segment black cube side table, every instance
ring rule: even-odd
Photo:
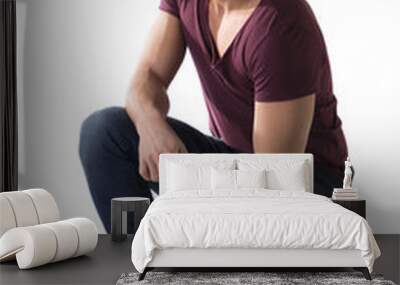
[[[113,198],[111,201],[111,225],[112,241],[124,241],[127,236],[127,223],[128,221],[127,216],[127,212],[133,212],[134,217],[133,230],[133,234],[135,234],[141,220],[144,216],[150,204],[150,199],[141,197],[122,197],[118,198]]]
[[[361,217],[366,218],[366,200],[336,200],[332,199],[333,202],[340,205],[345,208],[354,212],[361,216]]]

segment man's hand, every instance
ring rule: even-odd
[[[148,119],[141,125],[137,127],[140,139],[139,144],[139,173],[145,180],[152,181],[158,181],[159,177],[158,170],[159,155],[162,153],[186,153],[187,149],[175,132],[168,124],[164,118],[158,118],[156,119]]]

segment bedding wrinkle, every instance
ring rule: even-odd
[[[176,248],[271,248],[280,249],[284,248],[295,249],[358,249],[367,266],[371,272],[374,261],[381,254],[373,236],[371,230],[365,219],[337,205],[326,197],[306,192],[257,189],[251,189],[218,193],[218,197],[211,193],[201,193],[194,189],[185,191],[167,193],[159,197],[152,203],[140,225],[132,244],[132,261],[138,271],[142,272],[147,263],[151,261],[155,249]]]

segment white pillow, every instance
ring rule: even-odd
[[[235,190],[236,188],[236,170],[218,169],[212,168],[211,171],[211,189],[214,190],[222,189],[229,190]]]
[[[211,190],[238,190],[242,188],[266,188],[267,185],[266,180],[266,173],[265,169],[261,170],[254,170],[250,171],[240,170],[235,170],[217,169],[213,168],[211,171]]]
[[[267,188],[267,172],[264,168],[260,170],[249,170],[251,171],[245,170],[235,170],[236,174],[237,189],[238,188]]]
[[[267,179],[267,188],[275,190],[304,191],[310,188],[310,184],[308,172],[309,170],[305,161],[288,160],[254,159],[238,159],[237,164],[239,170],[257,170],[266,169]]]
[[[171,161],[167,162],[166,167],[166,171],[167,175],[166,180],[166,191],[181,191],[197,189],[198,190],[211,190],[211,168],[220,169],[235,169],[235,160],[226,160],[206,162],[195,162],[191,163],[188,159],[183,161]]]

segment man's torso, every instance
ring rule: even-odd
[[[185,41],[195,63],[202,86],[210,121],[210,128],[214,136],[219,138],[232,147],[243,152],[253,152],[252,139],[252,133],[256,87],[251,73],[257,53],[263,45],[262,41],[268,38],[271,31],[277,25],[306,29],[313,34],[317,44],[312,46],[316,58],[320,58],[321,66],[315,69],[315,82],[313,86],[316,97],[316,104],[314,116],[306,151],[314,154],[315,160],[323,163],[340,173],[343,168],[342,164],[347,155],[347,147],[341,127],[341,123],[336,111],[336,99],[333,94],[329,62],[323,38],[316,20],[307,3],[303,0],[262,0],[253,10],[243,22],[238,31],[218,52],[209,23],[209,0],[162,0],[160,8],[179,17],[184,35]],[[298,61],[303,56],[300,50],[287,61]],[[271,99],[279,101],[279,97]],[[299,80],[303,75],[299,73]],[[282,100],[291,98],[284,98],[282,94]]]

